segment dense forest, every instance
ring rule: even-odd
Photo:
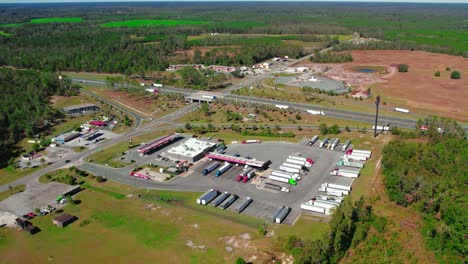
[[[381,233],[384,229],[386,224],[386,219],[377,216],[373,213],[372,206],[366,204],[363,198],[353,203],[348,196],[335,211],[330,222],[330,231],[323,235],[323,237],[315,241],[304,241],[293,236],[288,238],[284,246],[294,257],[295,263],[302,264],[323,263],[321,264],[334,263],[338,263],[348,250],[355,247],[366,238],[368,231],[372,227]]]
[[[49,98],[53,95],[70,95],[75,94],[77,88],[72,86],[70,80],[65,77],[60,79],[58,75],[48,72],[42,72],[18,70],[13,70],[0,67],[0,163],[1,167],[5,165],[15,153],[15,144],[21,139],[25,137],[31,137],[47,128],[47,124],[55,118],[60,116],[61,114],[49,106]]]
[[[163,70],[170,64],[198,62],[205,64],[238,65],[251,65],[271,57],[289,55],[292,59],[304,54],[302,43],[324,43],[336,46],[338,50],[383,48],[404,49],[420,49],[467,56],[466,10],[458,5],[419,4],[377,4],[367,5],[355,3],[264,3],[254,2],[238,4],[234,3],[202,3],[135,3],[131,5],[120,3],[14,5],[3,4],[0,14],[0,65],[10,65],[22,68],[31,68],[50,71],[63,70],[105,72],[116,72],[126,74],[144,74],[152,71]],[[189,20],[196,23],[168,26],[108,27],[104,23],[124,21],[133,19],[156,19]],[[352,35],[355,31],[366,37],[375,37],[388,41],[357,46],[349,44],[339,44],[333,34]],[[59,19],[54,23],[29,23],[31,19],[56,16],[78,18],[72,23]],[[209,47],[209,50],[199,51],[197,57],[181,56],[182,52],[195,47]]]
[[[430,129],[422,135],[424,140],[398,139],[388,144],[384,149],[382,162],[386,188],[391,200],[403,206],[411,206],[422,213],[425,223],[422,233],[426,238],[426,243],[430,249],[434,250],[439,260],[443,263],[466,263],[465,257],[467,253],[466,240],[468,217],[468,210],[466,205],[468,177],[468,144],[463,130],[456,122],[442,118],[431,117],[424,121]]]

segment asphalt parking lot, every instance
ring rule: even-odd
[[[259,144],[237,144],[229,145],[226,151],[228,155],[240,154],[241,157],[249,156],[258,160],[264,161],[271,160],[270,168],[275,169],[291,154],[299,155],[312,158],[315,162],[308,173],[299,181],[297,186],[293,186],[276,182],[272,183],[289,188],[289,193],[265,189],[260,189],[250,181],[246,183],[240,183],[236,181],[237,176],[244,168],[235,166],[219,177],[215,177],[213,172],[203,177],[202,170],[213,162],[205,160],[192,168],[193,172],[186,180],[188,181],[193,180],[204,183],[207,187],[206,189],[212,188],[223,192],[227,191],[240,197],[237,201],[227,209],[234,210],[243,202],[246,197],[251,197],[254,201],[243,213],[256,217],[268,220],[272,220],[272,215],[281,205],[292,207],[292,211],[288,216],[283,223],[288,224],[293,224],[301,214],[300,203],[301,203],[317,195],[320,185],[329,174],[342,154],[341,152],[328,150],[312,147],[307,147],[292,143],[280,142],[266,142]]]
[[[25,191],[14,195],[0,202],[0,211],[6,211],[14,213],[18,215],[22,215],[30,212],[34,212],[34,208],[40,208],[48,205],[49,204],[53,206],[58,207],[55,201],[56,197],[65,193],[74,188],[74,186],[72,186],[55,182],[51,182],[46,184],[36,184],[28,185]]]

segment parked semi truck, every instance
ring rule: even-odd
[[[339,143],[340,143],[340,139],[339,138],[335,138],[331,145],[330,149],[333,150],[337,147],[338,147]]]
[[[267,182],[266,184],[265,182],[265,188],[267,188],[279,191],[287,192],[291,191],[288,188],[280,186],[281,185],[278,185]]]
[[[272,216],[272,220],[275,221],[275,220],[278,215],[285,207],[286,206],[282,206],[280,207],[274,212]]]
[[[314,162],[311,158],[307,157],[306,159],[306,157],[302,157],[291,155],[290,156],[289,154],[288,159],[292,159],[302,161],[306,163],[306,164],[310,164],[310,165],[314,164]]]
[[[301,166],[305,166],[307,163],[303,161],[292,159],[289,158],[285,160],[285,163],[295,164]]]
[[[312,138],[309,142],[309,146],[310,145],[316,144],[314,143],[320,138],[318,137],[320,136],[316,135],[313,137]]]
[[[196,200],[197,204],[201,204],[203,202],[201,202],[204,197],[209,193],[215,190],[211,189],[207,191]]]
[[[325,186],[331,188],[344,189],[349,191],[351,190],[351,186],[343,185],[344,184],[329,183],[325,183],[321,186]]]
[[[351,144],[351,140],[349,138],[344,144],[342,147],[342,151],[345,152],[350,145]]]
[[[357,178],[359,175],[359,171],[358,173],[354,172],[342,171],[340,169],[336,169],[331,172],[330,171],[330,175],[341,176],[346,177]]]
[[[288,109],[289,107],[290,106],[284,105],[282,105],[276,104],[275,107],[281,109]]]
[[[220,192],[216,190],[212,190],[200,198],[200,204],[205,205],[209,204],[210,202],[218,196]]]
[[[242,182],[241,181],[245,183],[250,179],[256,175],[255,172],[255,170],[251,169],[249,170],[247,170],[238,175],[237,180],[238,182]]]
[[[285,171],[273,170],[271,173],[271,175],[287,178],[289,179],[290,178],[297,180],[299,180],[302,178],[298,175],[300,174],[287,172]]]
[[[221,165],[217,162],[216,162],[207,167],[202,171],[203,175],[205,175],[205,176],[213,171]]]
[[[240,213],[246,209],[253,201],[253,199],[249,197],[247,197],[245,201],[236,209],[236,212]]]
[[[153,87],[162,88],[163,86],[163,84],[153,83],[152,85]]]
[[[365,154],[369,156],[367,157],[370,157],[372,153],[372,152],[368,150],[363,150],[355,149],[350,153],[353,154]]]
[[[297,169],[300,170],[302,170],[304,166],[302,165],[294,164],[286,162],[285,162],[280,166],[284,166]]]
[[[401,108],[396,107],[398,108],[394,108],[394,112],[395,111],[403,113],[407,113],[411,112],[407,109]]]
[[[319,206],[313,205],[313,201],[308,201],[306,202],[301,204],[301,209],[304,210],[313,212],[318,213],[325,214],[325,208]]]
[[[298,173],[301,171],[298,169],[285,166],[280,166],[280,168],[279,169],[287,172],[294,173]]]
[[[225,192],[223,193],[216,198],[213,203],[213,206],[217,207],[218,206],[231,195],[229,194],[231,193]]]
[[[325,112],[323,111],[311,110],[307,110],[307,113],[314,115],[325,115]]]
[[[289,213],[290,213],[291,209],[290,207],[284,207],[277,215],[275,218],[275,222],[279,224],[282,223]]]
[[[341,158],[355,161],[366,161],[367,159],[368,158],[364,156],[350,155],[346,155]]]
[[[218,177],[220,176],[232,167],[232,165],[233,164],[226,162],[221,168],[216,171],[215,176]]]
[[[338,167],[339,166],[347,166],[357,168],[362,168],[364,167],[364,163],[362,162],[354,161],[350,161],[346,159],[343,159],[337,162]]]
[[[227,209],[227,208],[235,202],[238,198],[238,196],[234,194],[232,195],[223,202],[219,207],[220,208],[223,210]]]
[[[291,178],[290,179],[278,176],[272,175],[270,173],[269,178],[269,179],[280,182],[287,183],[291,185],[297,185],[297,184],[296,180],[295,180]]]
[[[248,144],[261,143],[261,140],[242,140],[242,142],[240,143],[244,144]]]
[[[326,137],[320,142],[319,147],[322,148],[326,147],[326,146],[328,143],[329,139]]]

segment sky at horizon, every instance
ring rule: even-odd
[[[404,2],[411,3],[464,3],[462,4],[468,3],[468,0],[338,0],[296,0],[290,2],[362,2],[385,3],[400,3]],[[135,1],[129,0],[70,0],[0,0],[0,4],[31,3],[80,3],[103,2],[159,2],[154,0],[137,0]],[[200,2],[197,0],[170,0],[168,1],[159,1],[162,2]],[[233,2],[244,2],[249,0],[226,0]],[[219,2],[219,0],[201,0],[209,2],[211,1],[215,2]],[[286,2],[289,0],[265,0],[268,1],[282,1]],[[264,0],[256,0],[259,1],[266,1]]]

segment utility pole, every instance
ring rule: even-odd
[[[377,137],[377,130],[378,118],[379,108],[380,100],[380,96],[377,96],[375,104],[376,104],[376,114],[375,118],[374,133],[374,137]]]

